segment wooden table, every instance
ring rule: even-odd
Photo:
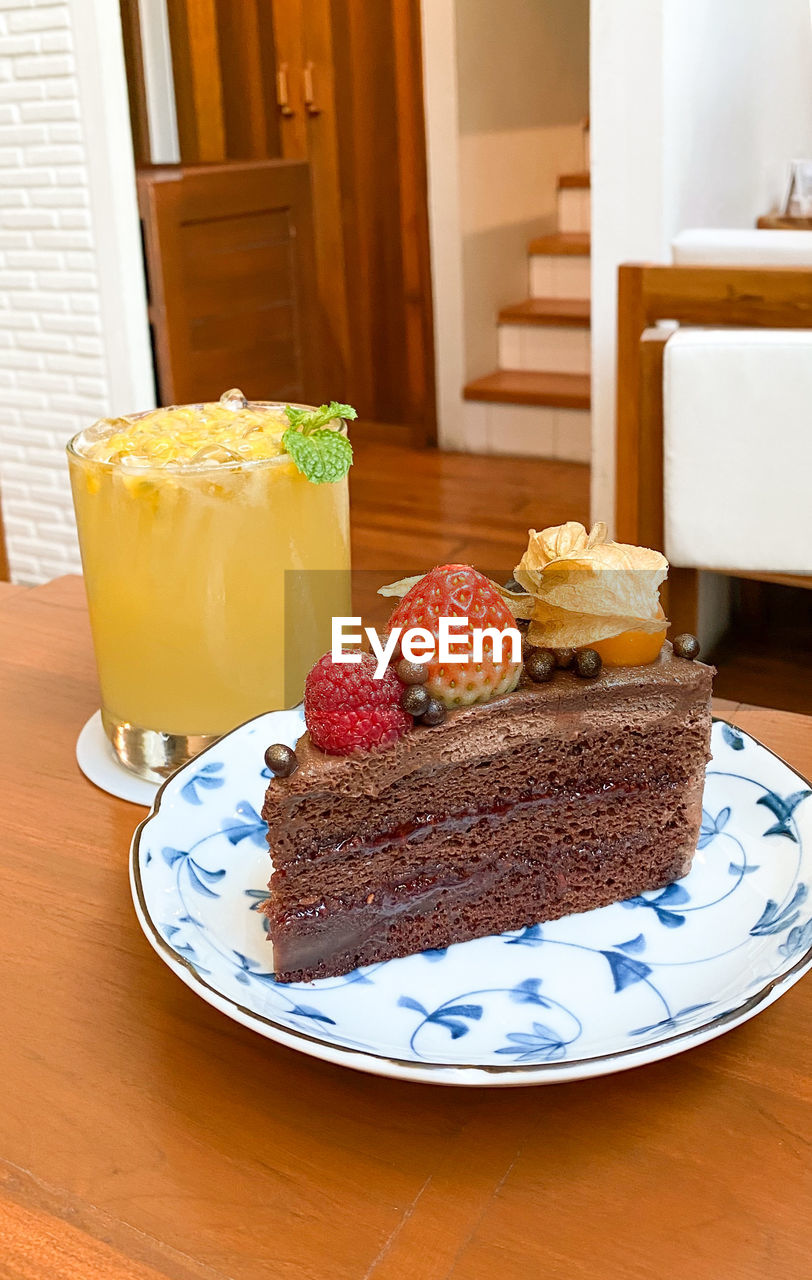
[[[68,577],[29,591],[0,586],[0,775],[3,791],[1,960],[4,1015],[0,1051],[3,1104],[0,1125],[0,1277],[16,1280],[143,1280],[229,1277],[239,1280],[529,1280],[543,1275],[578,1280],[798,1280],[809,1271],[809,1034],[812,982],[805,980],[759,1017],[719,1040],[665,1062],[585,1083],[500,1091],[408,1085],[333,1067],[274,1045],[218,1014],[178,981],[153,953],[134,920],[127,878],[128,840],[143,811],[96,790],[82,778],[73,759],[76,734],[98,703],[81,582]],[[812,775],[812,719],[725,702],[718,710],[771,746],[806,776]]]

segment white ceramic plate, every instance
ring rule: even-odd
[[[690,875],[665,889],[599,910],[362,969],[344,977],[292,985],[276,984],[261,911],[270,869],[264,824],[258,815],[269,775],[262,758],[266,745],[277,740],[293,744],[303,728],[300,710],[260,716],[222,739],[163,784],[150,815],[136,830],[131,851],[131,880],[136,911],[146,936],[166,964],[206,1002],[267,1038],[331,1062],[395,1078],[459,1085],[521,1085],[587,1078],[662,1059],[721,1035],[769,1006],[812,966],[812,918],[807,896],[812,870],[812,790],[778,757],[741,731],[715,721],[699,848]]]

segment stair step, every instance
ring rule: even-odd
[[[591,416],[589,410],[533,405],[468,400],[463,407],[464,436],[467,448],[474,452],[553,459],[588,464],[591,456]]]
[[[463,394],[466,400],[579,409],[590,409],[590,375],[514,370],[500,370],[473,380],[465,386]]]
[[[587,231],[540,236],[529,243],[529,292],[531,297],[542,299],[589,299],[591,291],[590,237]]]
[[[585,299],[540,298],[532,297],[521,302],[504,307],[499,312],[499,323],[555,327],[589,328],[590,324],[590,302]]]
[[[591,186],[591,176],[589,171],[585,170],[559,175],[557,181],[558,189],[589,189]]]
[[[590,238],[589,232],[578,232],[564,233],[558,232],[537,237],[530,241],[528,251],[530,255],[575,256],[589,256],[591,251]]]
[[[588,187],[560,186],[557,193],[557,229],[564,233],[589,233],[591,228],[591,191]]]

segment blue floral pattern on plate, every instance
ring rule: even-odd
[[[276,984],[261,907],[270,870],[264,827],[259,811],[268,777],[262,755],[269,741],[295,742],[303,727],[301,709],[264,715],[234,731],[168,780],[132,841],[131,876],[136,911],[149,941],[172,969],[208,1002],[261,1034],[315,1056],[379,1074],[457,1084],[512,1085],[587,1077],[663,1058],[720,1034],[765,1008],[812,966],[812,790],[786,764],[738,728],[716,721],[703,801],[703,818],[693,870],[684,880],[607,908],[362,969],[345,976],[307,984]]]

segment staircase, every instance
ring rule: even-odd
[[[464,391],[470,436],[480,441],[488,452],[547,457],[586,463],[590,460],[590,179],[588,171],[559,175],[557,197],[557,232],[533,239],[529,246],[529,298],[502,308],[498,316],[498,370],[467,383]]]

